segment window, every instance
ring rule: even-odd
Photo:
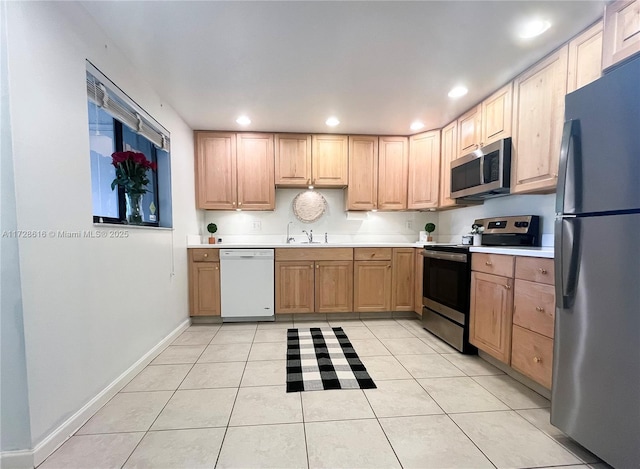
[[[125,191],[118,186],[112,191],[111,184],[115,177],[115,169],[112,164],[111,153],[118,151],[133,151],[143,153],[147,159],[157,165],[157,171],[150,171],[148,175],[150,182],[146,187],[147,191],[142,198],[143,225],[150,226],[172,227],[169,140],[168,132],[87,61],[87,85],[93,213],[94,223],[126,223]]]

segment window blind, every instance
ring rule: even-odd
[[[87,60],[86,82],[88,99],[115,118],[146,138],[159,148],[170,152],[170,141],[169,132],[150,116],[138,105]]]

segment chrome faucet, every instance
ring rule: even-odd
[[[287,227],[286,243],[289,244],[292,242],[295,242],[295,238],[290,236],[290,234],[289,227],[294,223],[292,222],[288,222]]]
[[[308,238],[308,242],[311,243],[313,242],[313,232],[311,229],[310,232],[308,232],[305,230],[302,232],[306,234]]]

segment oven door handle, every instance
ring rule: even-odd
[[[423,250],[421,255],[426,258],[431,258],[456,262],[464,263],[468,263],[468,258],[467,254],[459,253],[452,253],[433,251],[429,251]]]

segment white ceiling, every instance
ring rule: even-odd
[[[253,120],[246,130],[327,133],[326,118],[335,114],[342,122],[333,132],[410,135],[409,124],[418,118],[426,124],[425,129],[441,127],[603,15],[604,1],[362,1],[358,2],[200,1],[86,1],[81,3],[150,84],[194,129],[241,130],[235,119],[244,112]],[[517,24],[535,15],[551,20],[553,26],[543,35],[528,42],[517,38]],[[460,82],[469,88],[469,95],[454,101],[447,97],[447,91]]]

